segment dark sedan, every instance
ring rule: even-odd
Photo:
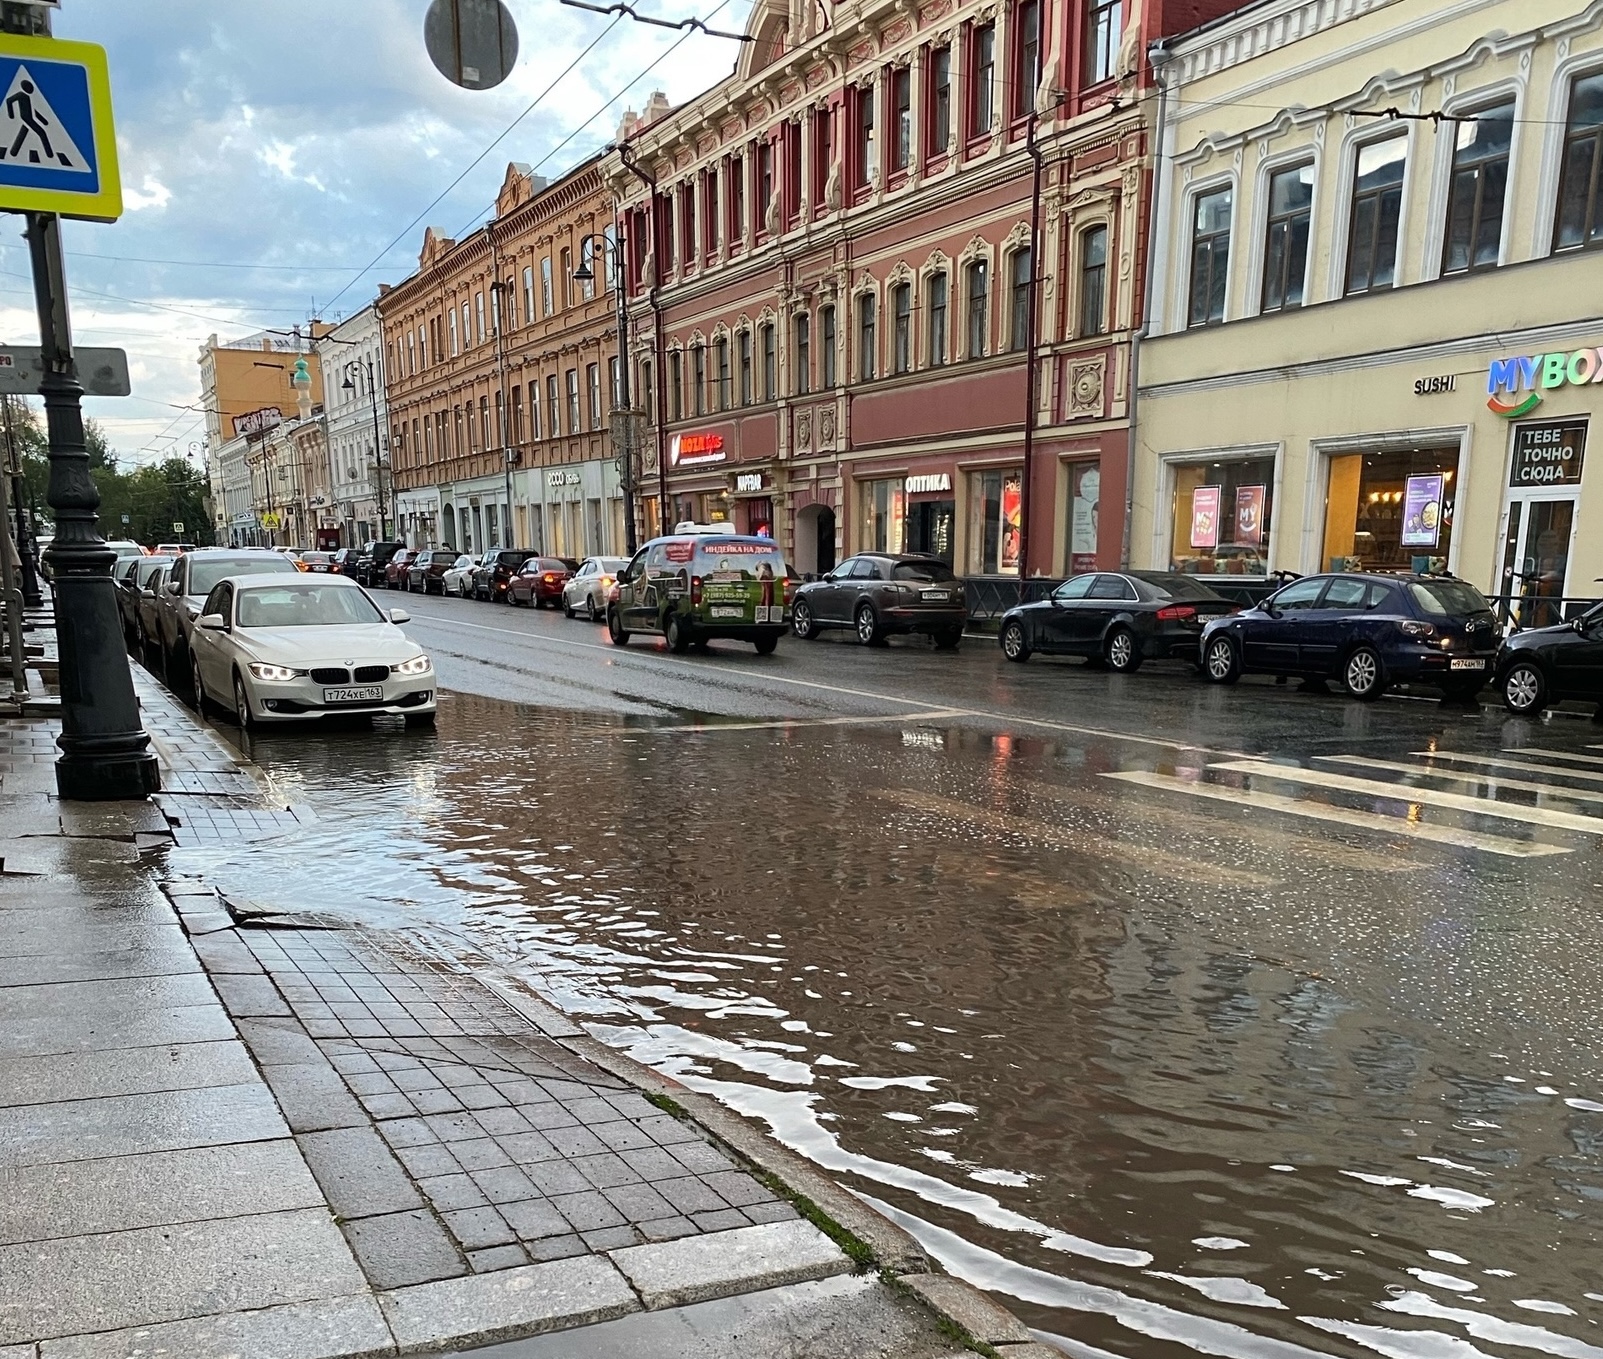
[[[1123,673],[1136,671],[1145,660],[1178,656],[1196,662],[1202,628],[1208,620],[1232,613],[1238,607],[1192,577],[1175,573],[1131,571],[1085,573],[1065,581],[1044,601],[1018,606],[1004,615],[998,636],[1004,654],[1010,660],[1024,662],[1032,653],[1080,655]]]
[[[1495,684],[1507,708],[1518,715],[1534,714],[1559,701],[1570,699],[1603,705],[1603,602],[1567,623],[1516,633],[1505,641],[1497,658]]]
[[[1316,681],[1339,679],[1354,698],[1376,699],[1393,683],[1420,682],[1436,686],[1451,698],[1468,698],[1480,689],[1489,677],[1497,647],[1497,627],[1489,604],[1476,588],[1449,576],[1341,574],[1300,577],[1255,606],[1204,628],[1202,643],[1203,674],[1213,683],[1233,683],[1243,672],[1303,677]]]
[[[919,555],[862,553],[843,562],[819,580],[806,583],[796,590],[792,605],[792,628],[798,637],[813,641],[827,628],[852,629],[863,645],[882,645],[890,635],[919,633],[932,636],[940,649],[955,649],[960,643],[968,615],[963,583],[943,560]]]
[[[354,577],[356,563],[360,555],[359,549],[346,547],[335,550],[330,556],[329,567],[330,574],[340,574]]]
[[[408,561],[403,581],[403,588],[412,592],[421,590],[425,594],[444,594],[443,576],[454,564],[460,554],[450,549],[420,550]]]
[[[506,601],[512,605],[529,604],[537,609],[560,606],[564,588],[579,566],[578,561],[557,557],[530,557],[507,582]]]
[[[475,598],[490,602],[509,602],[508,592],[509,584],[525,562],[536,555],[532,549],[497,549],[487,553],[483,564],[475,571],[473,593]]]

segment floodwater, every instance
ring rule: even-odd
[[[287,800],[310,803],[322,817],[311,839],[181,855],[243,896],[280,904],[442,924],[514,966],[601,1037],[748,1115],[905,1225],[951,1270],[989,1289],[1074,1355],[1385,1355],[1425,1359],[1537,1353],[1603,1359],[1603,1088],[1598,841],[1530,821],[1499,828],[1512,850],[1386,838],[1331,822],[1265,814],[1106,776],[1133,769],[1181,784],[1249,787],[1248,776],[1204,773],[1199,756],[1084,736],[1031,740],[941,719],[779,726],[709,721],[699,729],[455,696],[442,704],[438,735],[396,730],[258,737],[253,750]],[[1487,819],[1295,786],[1279,794],[1396,813],[1400,822],[1491,828]],[[1579,764],[1570,810],[1596,813],[1603,778]],[[1356,754],[1395,759],[1398,747],[1379,739]]]

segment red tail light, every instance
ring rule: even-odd
[[[1195,607],[1188,605],[1171,605],[1159,609],[1156,614],[1156,620],[1165,622],[1194,620],[1197,616],[1197,611]]]
[[[548,572],[543,575],[544,582],[549,585],[555,583],[556,578],[554,574]]]
[[[788,578],[781,577],[778,582],[777,597],[778,595],[778,602],[782,608],[788,606],[788,601],[789,583]]]
[[[693,605],[701,605],[703,594],[703,582],[701,576],[693,576],[691,579],[691,601]]]

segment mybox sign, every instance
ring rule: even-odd
[[[1603,349],[1584,348],[1573,352],[1519,356],[1495,360],[1490,364],[1487,384],[1488,408],[1507,419],[1519,418],[1530,413],[1542,402],[1544,393],[1568,386],[1581,386],[1603,382]]]
[[[1509,483],[1512,488],[1577,484],[1581,481],[1587,425],[1584,421],[1562,424],[1527,425],[1516,429]]]

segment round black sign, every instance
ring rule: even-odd
[[[512,18],[502,0],[432,0],[424,22],[425,46],[434,65],[448,79],[464,88],[478,90],[489,89],[501,84],[513,68],[518,54],[518,35]]]

